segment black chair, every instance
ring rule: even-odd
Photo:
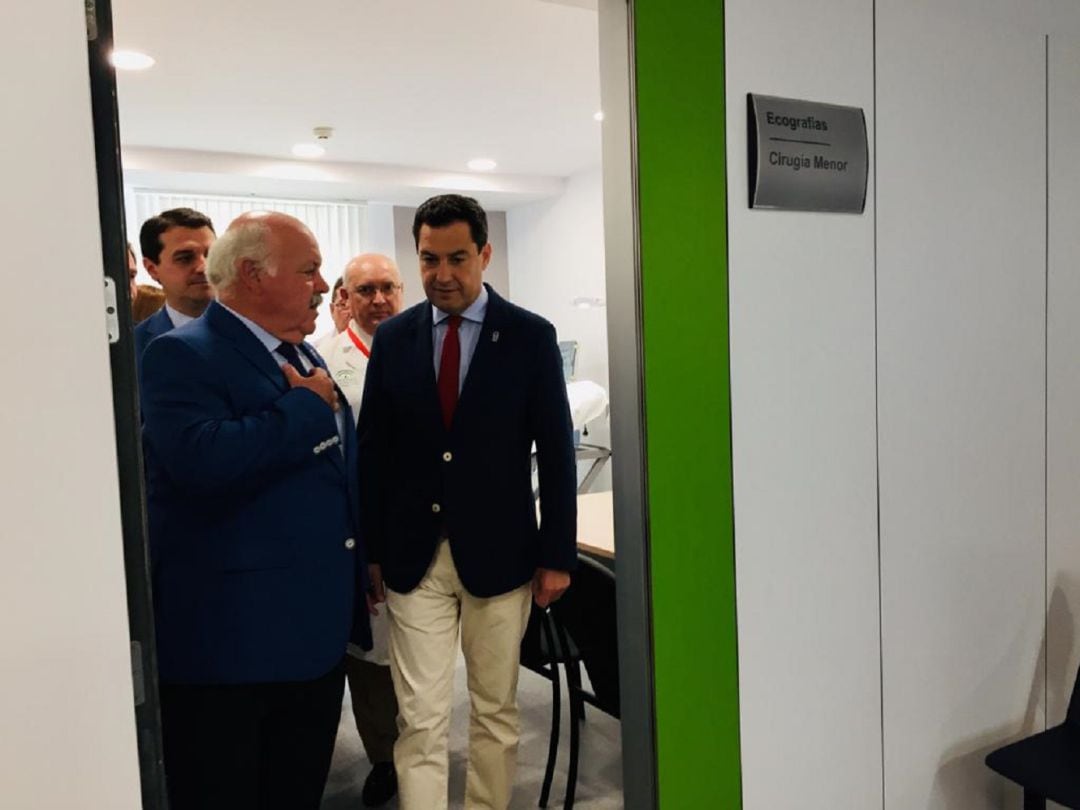
[[[580,736],[580,724],[585,718],[585,704],[589,704],[615,718],[620,718],[615,578],[610,570],[587,556],[578,554],[578,567],[573,576],[571,586],[549,609],[559,649],[568,653],[561,657],[566,672],[571,722],[570,757],[564,808],[573,808],[577,779]],[[591,691],[584,688],[580,670],[581,664],[585,667],[591,686]]]
[[[561,698],[560,676],[558,669],[558,659],[562,657],[558,652],[549,612],[533,604],[521,647],[521,665],[552,682],[552,714],[548,758],[540,797],[539,806],[543,808],[547,806],[556,760],[560,730]]]
[[[1048,799],[1069,808],[1080,808],[1080,673],[1078,673],[1064,724],[1060,725],[994,751],[986,757],[986,765],[1024,788],[1024,810],[1045,810]]]

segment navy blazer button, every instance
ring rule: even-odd
[[[447,451],[443,453],[442,457],[445,463],[446,462],[450,462],[452,459],[452,453],[448,451]]]
[[[345,548],[351,550],[355,548],[356,542],[354,538],[348,538],[345,542]]]
[[[433,503],[431,508],[433,513],[439,513],[441,510],[441,506],[437,503]]]

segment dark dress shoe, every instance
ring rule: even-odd
[[[375,763],[364,784],[361,797],[364,806],[369,808],[380,807],[389,801],[398,791],[398,785],[396,773],[393,763]]]

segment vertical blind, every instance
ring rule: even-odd
[[[278,211],[295,217],[305,223],[317,239],[323,259],[323,276],[332,287],[350,258],[364,251],[367,241],[365,211],[362,203],[310,201],[252,196],[232,196],[134,189],[128,192],[127,219],[128,237],[141,259],[138,237],[140,226],[147,219],[171,208],[190,207],[209,216],[217,232],[221,234],[231,221],[244,212],[260,210]],[[333,329],[328,309],[329,299],[328,295],[321,306],[315,336],[323,334]]]

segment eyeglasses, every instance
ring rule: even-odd
[[[371,300],[375,298],[376,293],[381,293],[387,299],[403,288],[403,284],[391,283],[384,283],[382,284],[369,284],[359,285],[353,288],[352,292],[367,300]]]

